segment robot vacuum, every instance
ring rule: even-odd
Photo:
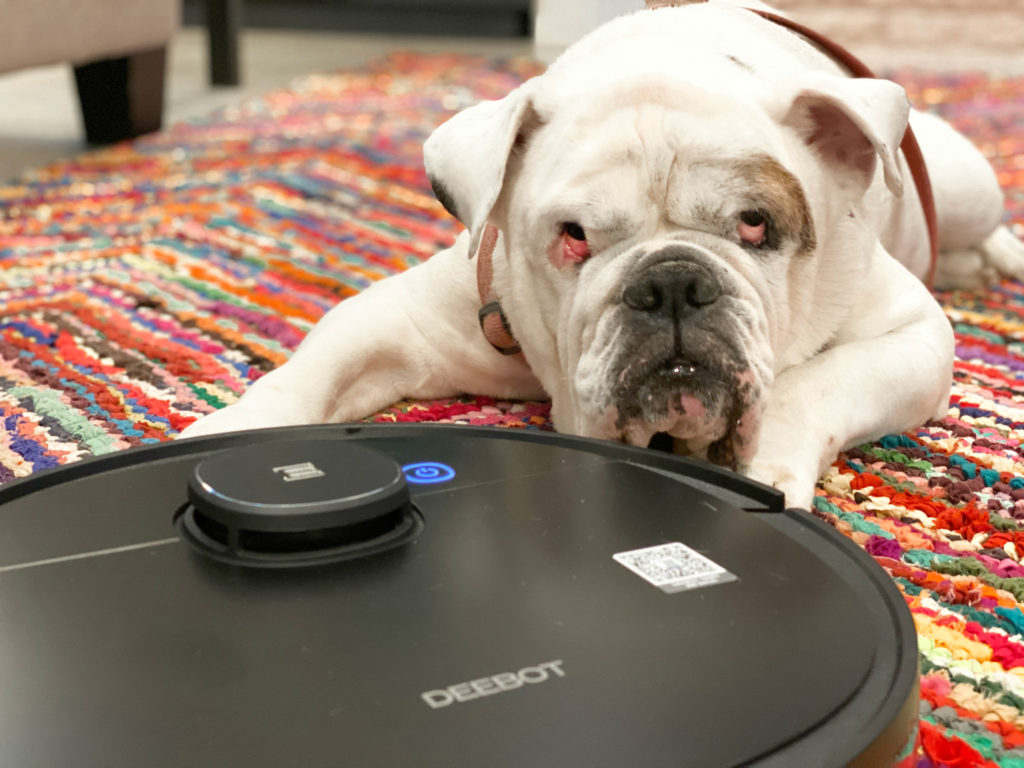
[[[535,766],[880,766],[895,758],[915,731],[917,704],[917,639],[903,599],[883,571],[851,542],[804,511],[784,509],[779,493],[714,467],[660,452],[543,433],[440,425],[327,425],[238,433],[134,449],[41,473],[0,489],[0,763],[10,766],[316,768]]]

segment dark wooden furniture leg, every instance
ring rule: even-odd
[[[157,130],[161,127],[164,93],[166,46],[118,58],[97,61],[74,67],[75,76],[87,142],[93,144],[108,144]]]
[[[238,42],[242,13],[242,0],[206,0],[209,42],[210,78],[213,85],[236,86],[240,83],[239,66],[239,47]]]

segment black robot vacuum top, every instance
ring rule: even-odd
[[[805,512],[783,509],[779,493],[714,467],[650,450],[541,433],[438,425],[328,425],[233,434],[136,449],[44,472],[0,489],[0,633],[4,712],[0,720],[0,764],[15,766],[397,767],[424,766],[881,766],[896,756],[916,726],[916,636],[903,600],[886,575],[857,547]]]

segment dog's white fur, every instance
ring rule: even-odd
[[[921,281],[928,268],[927,238],[917,196],[898,146],[909,115],[904,91],[888,81],[847,78],[832,61],[791,33],[729,3],[707,3],[639,12],[605,25],[569,49],[546,73],[527,82],[504,99],[473,106],[437,129],[424,148],[428,173],[467,228],[452,247],[338,305],[317,324],[288,363],[257,381],[237,403],[197,421],[183,437],[250,428],[359,419],[402,398],[436,398],[465,392],[507,398],[551,398],[553,422],[559,431],[644,444],[658,431],[670,432],[693,451],[731,460],[742,472],[783,489],[790,505],[809,506],[817,477],[841,449],[892,431],[906,430],[946,412],[954,351],[950,324]],[[977,149],[937,118],[914,112],[909,116],[928,163],[936,200],[941,248],[940,280],[962,284],[1024,274],[1024,247],[1000,223],[1004,203],[993,172]],[[477,321],[476,245],[488,221],[501,231],[494,257],[494,286],[525,355],[503,357],[483,338]],[[712,304],[663,317],[625,304],[624,290],[653,281],[683,296],[677,263],[723,288]],[[749,208],[767,209],[779,220],[777,243],[768,252],[745,246],[735,232],[739,214]],[[579,265],[560,258],[565,221],[583,225],[592,256]],[[705,378],[667,372],[683,355]]]

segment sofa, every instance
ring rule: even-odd
[[[0,74],[24,68],[65,62],[73,67],[87,142],[95,144],[107,144],[159,129],[162,121],[165,65],[168,45],[179,24],[180,0],[0,0]]]

